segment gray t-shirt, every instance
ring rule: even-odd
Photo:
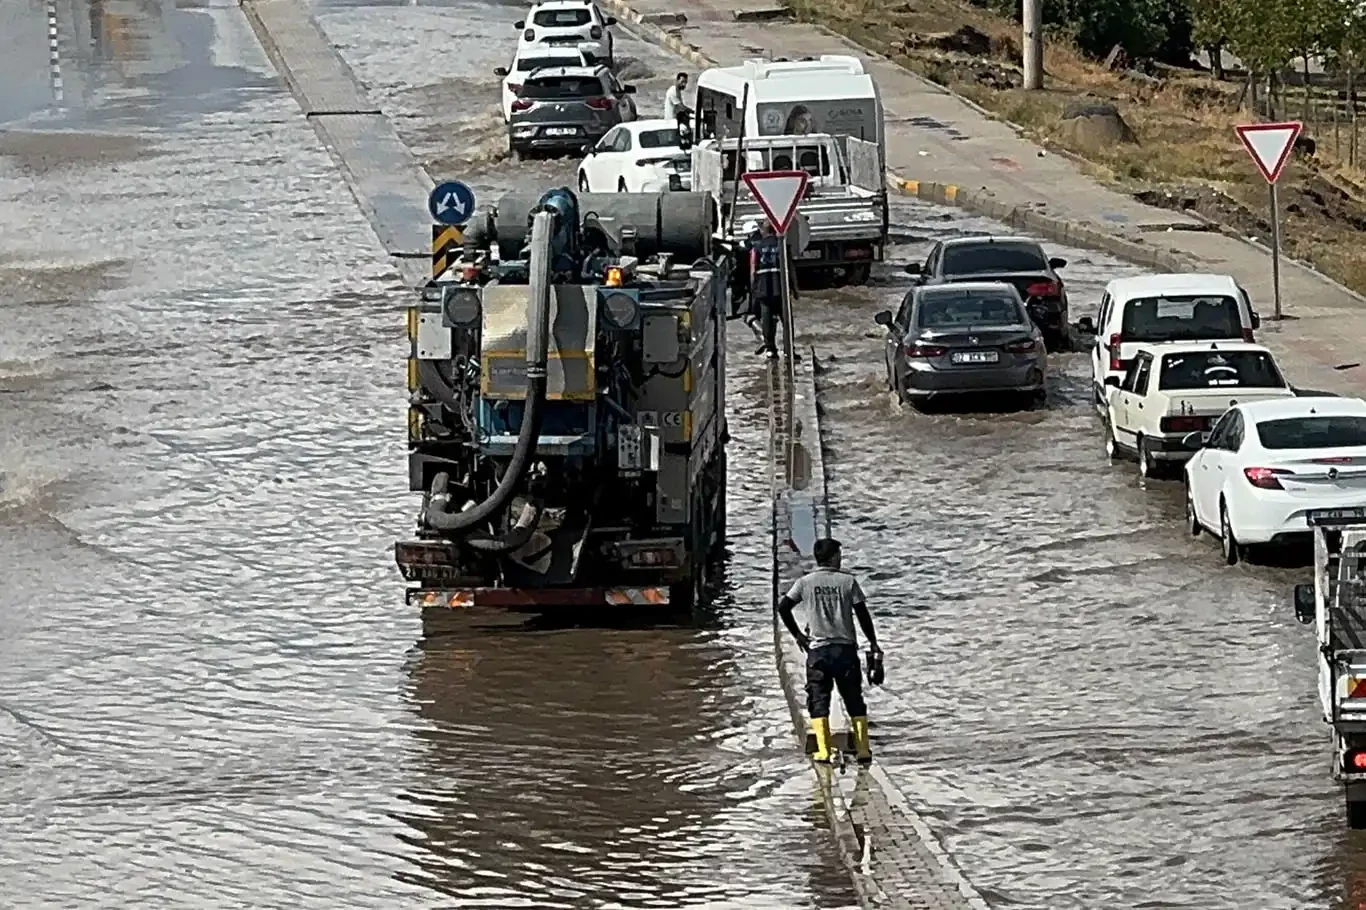
[[[853,610],[856,605],[865,603],[865,596],[856,578],[849,573],[826,569],[818,569],[797,580],[785,596],[795,603],[805,604],[808,621],[808,633],[813,647],[838,643],[857,644],[855,619]]]

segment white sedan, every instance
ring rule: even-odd
[[[635,120],[610,130],[587,154],[578,168],[578,188],[584,192],[657,192],[690,188],[691,182],[691,159],[686,138],[680,134],[678,121],[666,119]]]
[[[1247,546],[1282,543],[1310,533],[1304,515],[1310,509],[1366,506],[1366,402],[1355,398],[1299,397],[1246,403],[1231,407],[1214,426],[1206,443],[1185,466],[1187,523],[1193,537],[1206,529],[1220,538],[1226,563],[1237,564]]]

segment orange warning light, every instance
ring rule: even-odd
[[[608,287],[621,287],[623,282],[623,270],[619,267],[610,267],[606,269],[605,278],[605,285]]]

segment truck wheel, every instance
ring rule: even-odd
[[[1348,798],[1345,803],[1347,824],[1350,829],[1357,830],[1366,829],[1366,802],[1360,801],[1354,801]]]
[[[857,265],[849,266],[846,270],[846,283],[854,285],[866,285],[869,280],[871,272],[871,263],[864,263]]]

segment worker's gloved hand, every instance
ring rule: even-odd
[[[873,686],[879,686],[884,682],[885,676],[882,651],[877,648],[873,648],[868,651],[866,673],[869,684]]]

